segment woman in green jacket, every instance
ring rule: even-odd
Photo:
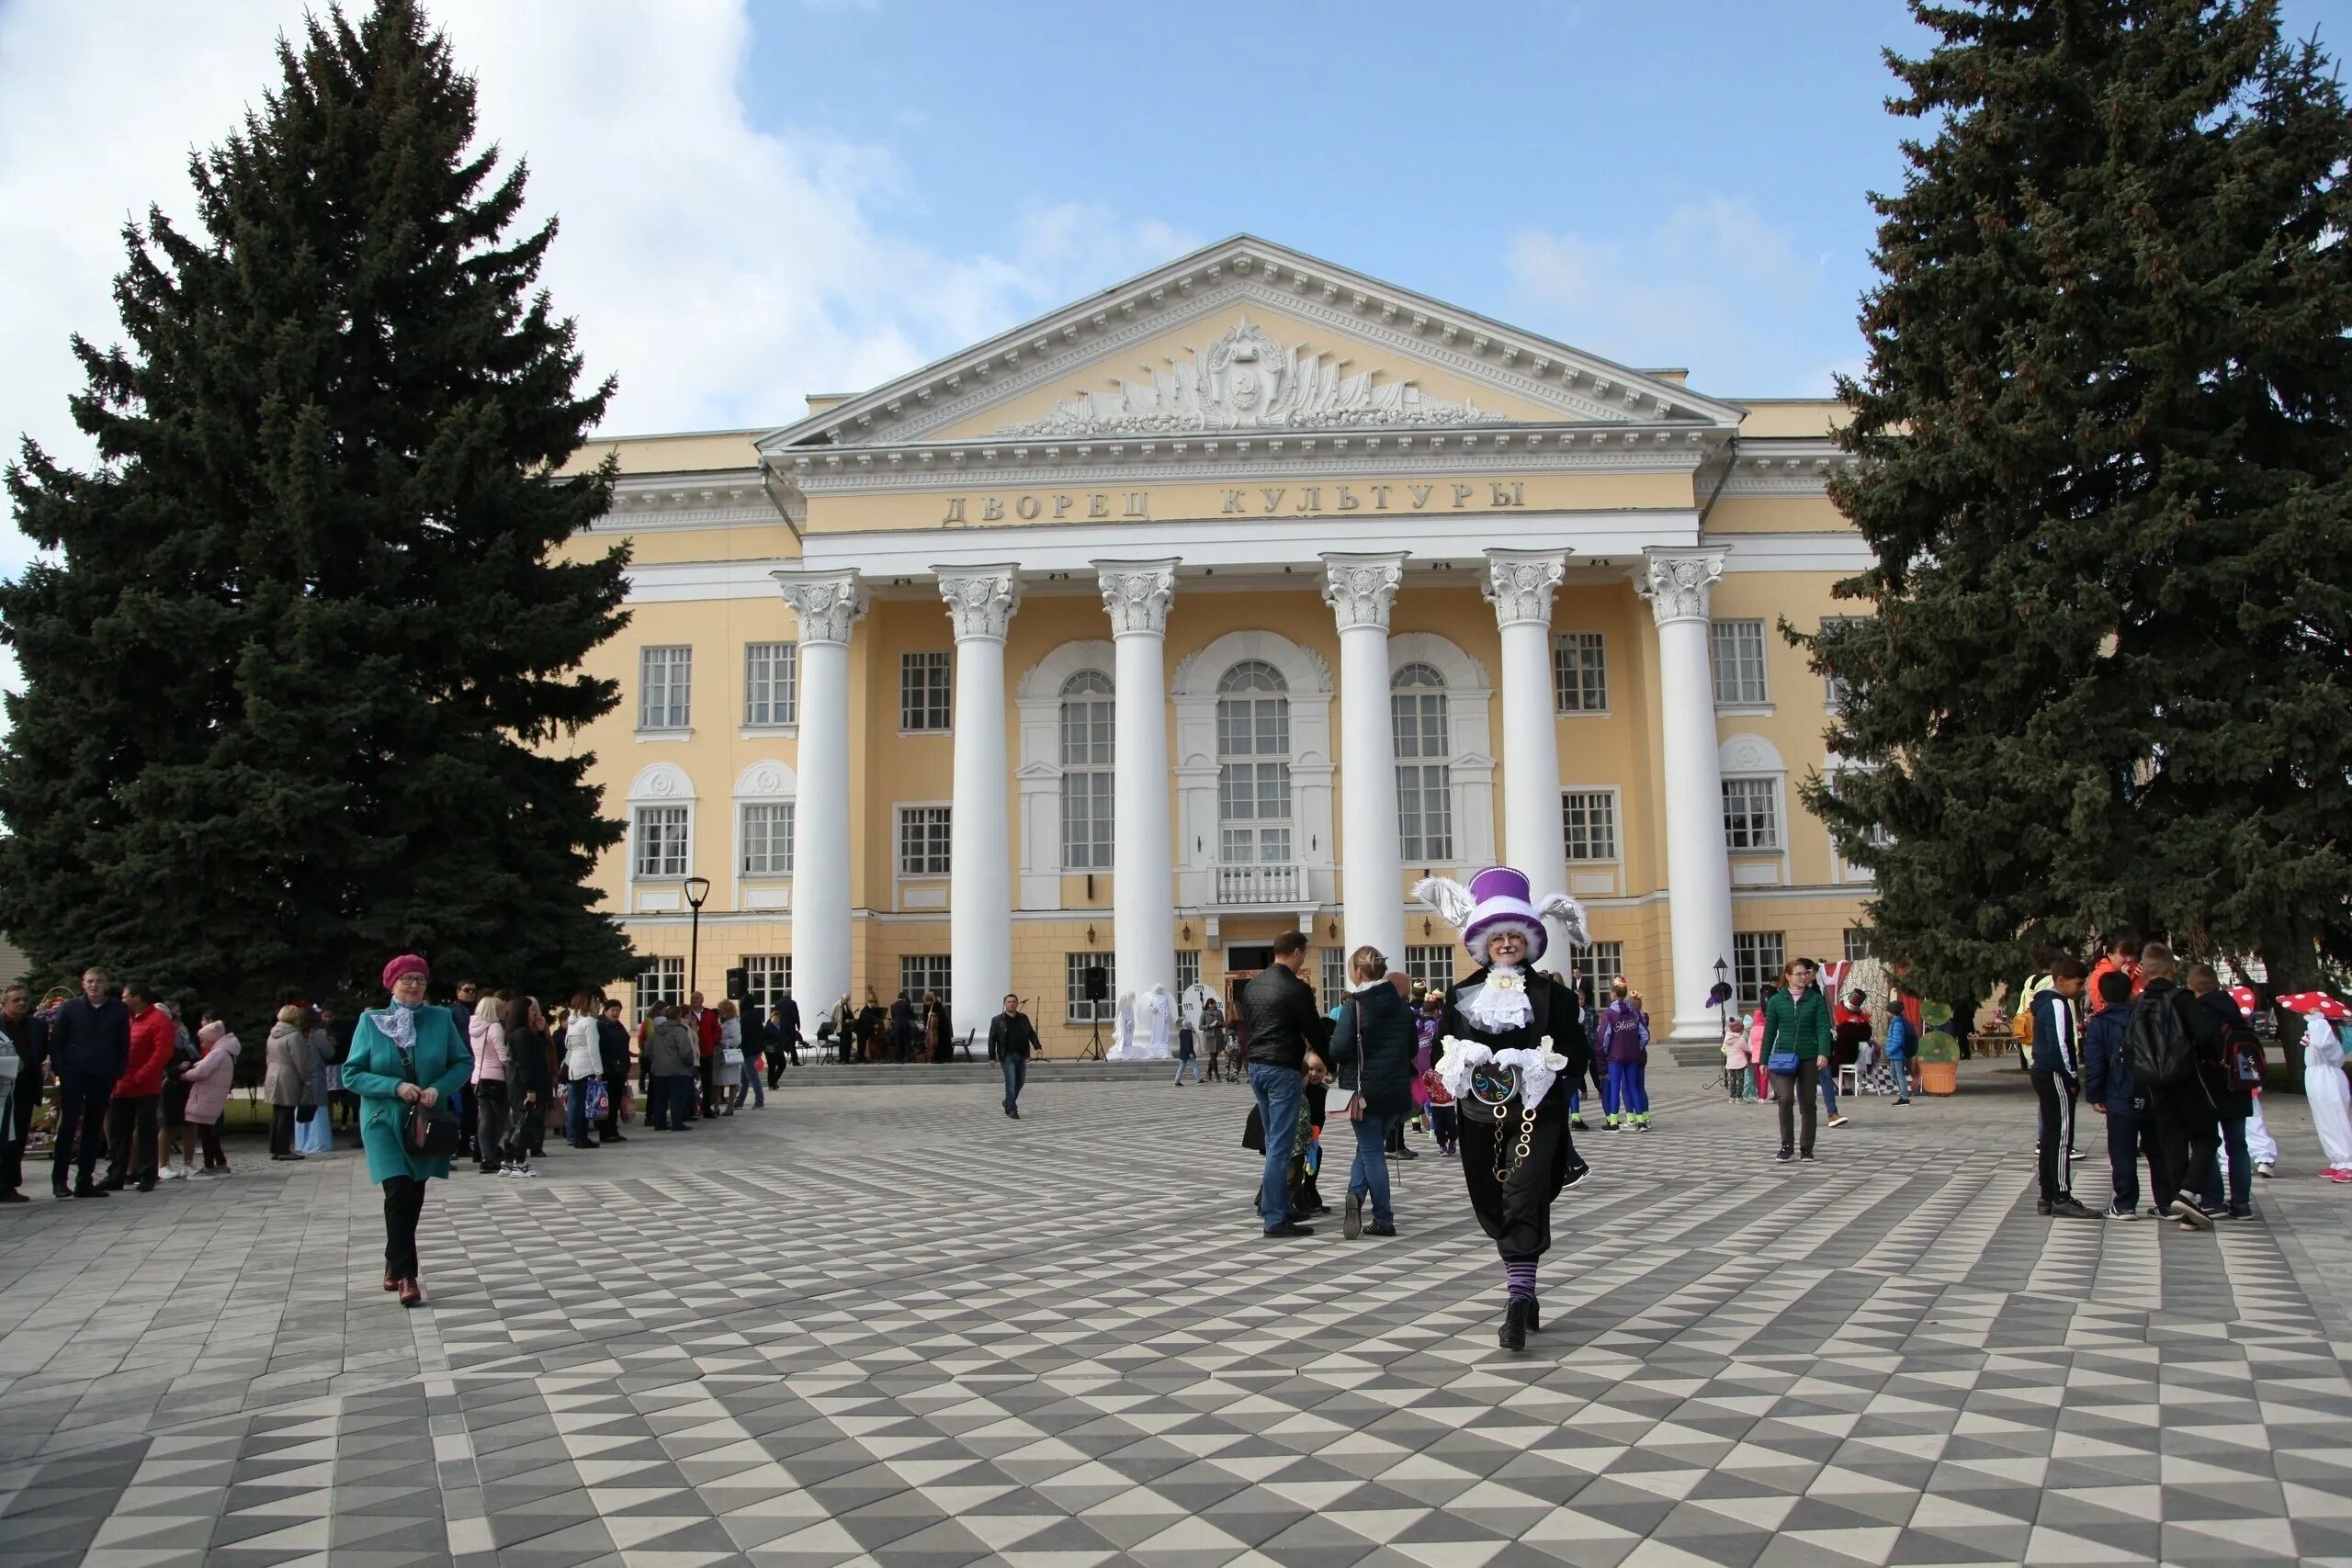
[[[467,1084],[473,1065],[470,1049],[447,1009],[423,1005],[429,970],[422,957],[405,953],[387,963],[381,977],[391,997],[388,1007],[361,1013],[343,1071],[344,1088],[360,1097],[359,1124],[370,1178],[383,1186],[386,1237],[384,1290],[397,1292],[403,1308],[423,1304],[415,1236],[428,1179],[449,1177],[448,1156],[424,1156],[406,1145],[402,1134],[405,1107],[413,1102],[430,1109]]]
[[[1816,984],[1816,968],[1811,961],[1799,957],[1783,965],[1783,987],[1765,1002],[1761,1051],[1770,1075],[1780,1120],[1781,1145],[1777,1159],[1784,1163],[1795,1158],[1815,1160],[1815,1100],[1820,1074],[1826,1069],[1831,1057],[1833,1036],[1828,1003]],[[1792,1112],[1802,1103],[1802,1143],[1795,1139]]]

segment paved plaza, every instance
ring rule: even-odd
[[[1495,1348],[1501,1279],[1451,1168],[1433,1156],[1399,1168],[1398,1239],[1266,1243],[1254,1234],[1241,1089],[1033,1078],[1025,1120],[1005,1121],[984,1080],[828,1089],[823,1068],[796,1074],[765,1112],[591,1155],[555,1149],[538,1183],[467,1177],[434,1186],[424,1230],[425,1310],[404,1313],[378,1287],[381,1222],[357,1155],[273,1167],[249,1143],[232,1181],[0,1211],[0,1560],[8,1563],[660,1564],[1298,1564],[2041,1562],[2352,1561],[2352,1196],[2319,1180],[2301,1100],[2273,1097],[2287,1174],[2257,1190],[2260,1221],[2193,1235],[2154,1224],[2051,1223],[2032,1213],[2031,1099],[2016,1075],[1973,1064],[1959,1099],[1901,1107],[1865,1099],[1815,1167],[1775,1167],[1768,1109],[1724,1105],[1710,1075],[1659,1065],[1657,1130],[1585,1139],[1595,1179],[1566,1197],[1544,1280],[1545,1331],[1519,1357]],[[2103,1159],[2077,1185],[2103,1203]]]

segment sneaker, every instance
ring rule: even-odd
[[[1363,1199],[1351,1193],[1347,1199],[1343,1217],[1343,1234],[1346,1238],[1351,1240],[1360,1238],[1363,1232]]]
[[[1896,1105],[1903,1106],[1911,1103],[1910,1096],[1906,1095],[1900,1095],[1893,1101]]]
[[[1779,1149],[1776,1158],[1779,1163],[1790,1163],[1795,1158],[1794,1152],[1788,1148]]]
[[[2103,1213],[2104,1218],[2131,1222],[2136,1221],[2143,1216],[2134,1209],[2111,1203]]]
[[[162,1181],[176,1180],[182,1178],[184,1170],[175,1163],[163,1165],[156,1173],[158,1179]]]
[[[2063,1195],[2049,1207],[2053,1218],[2090,1219],[2101,1217],[2099,1212],[2091,1210],[2071,1195]]]
[[[196,1173],[196,1179],[216,1180],[229,1178],[232,1173],[231,1167],[224,1166],[207,1168]]]
[[[1570,1126],[1573,1131],[1584,1131],[1589,1130],[1588,1125],[1580,1113],[1572,1113],[1570,1120]]]
[[[1367,1228],[1364,1235],[1374,1237],[1393,1238],[1398,1234],[1393,1224],[1375,1224]]]
[[[1292,1221],[1286,1221],[1282,1224],[1263,1230],[1262,1235],[1269,1239],[1311,1236],[1315,1234],[1313,1227]]]
[[[2273,1167],[2269,1163],[2256,1164],[2256,1176],[2263,1179],[2273,1179]]]
[[[1573,1188],[1581,1183],[1590,1174],[1590,1168],[1589,1164],[1579,1160],[1570,1168],[1563,1182],[1563,1190]],[[1451,1152],[1458,1156],[1459,1151],[1458,1146]]]
[[[2226,1217],[2234,1221],[2244,1221],[2252,1220],[2255,1216],[2253,1209],[2249,1207],[2231,1207],[2226,1212]]]
[[[2180,1222],[2184,1228],[2198,1230],[2211,1229],[2214,1224],[2213,1219],[2194,1198],[2184,1194],[2176,1198],[2170,1206],[2170,1213]]]
[[[1849,1119],[1841,1113],[1828,1118],[1826,1125],[1832,1128],[1840,1127],[1848,1124]]]
[[[2339,1183],[2352,1183],[2352,1171],[2338,1168],[2331,1168],[2323,1173],[2325,1179]]]
[[[1809,1148],[1801,1152],[1799,1156],[1800,1162],[1810,1163],[1815,1161],[1815,1153]]]

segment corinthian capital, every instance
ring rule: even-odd
[[[1174,588],[1174,571],[1180,560],[1173,558],[1155,560],[1098,560],[1093,562],[1114,637],[1136,635],[1164,637]]]
[[[1636,592],[1650,602],[1656,624],[1661,626],[1678,621],[1709,619],[1712,586],[1723,574],[1726,553],[1722,547],[1657,547],[1645,550],[1643,564],[1635,578]]]
[[[1006,564],[971,567],[934,567],[957,641],[977,637],[1002,641],[1007,635],[1009,621],[1019,604],[1019,576],[1016,565]]]
[[[1548,626],[1555,590],[1565,576],[1567,550],[1487,549],[1485,553],[1488,565],[1488,579],[1482,591],[1495,608],[1499,626],[1530,622]]]
[[[1386,630],[1395,596],[1401,584],[1402,564],[1410,552],[1367,554],[1325,552],[1321,557],[1326,566],[1325,602],[1333,608],[1340,630],[1368,626]]]
[[[809,571],[786,568],[772,573],[786,604],[794,610],[798,622],[800,642],[847,644],[853,625],[865,614],[868,599],[854,570]]]

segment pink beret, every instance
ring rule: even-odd
[[[401,976],[413,974],[429,977],[430,968],[424,959],[414,954],[402,954],[389,961],[382,971],[381,981],[387,990],[390,989]]]

